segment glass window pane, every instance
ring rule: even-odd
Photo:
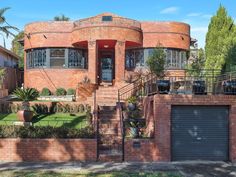
[[[51,68],[61,68],[65,67],[65,49],[50,49],[50,64]]]

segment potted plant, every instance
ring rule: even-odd
[[[128,123],[129,123],[130,134],[132,138],[139,138],[140,136],[141,130],[145,125],[145,119],[139,118],[130,118]]]
[[[192,91],[195,95],[201,95],[206,94],[205,89],[206,89],[205,82],[206,81],[200,80],[195,80],[194,82],[193,80]]]
[[[134,96],[132,96],[127,99],[128,104],[128,108],[130,111],[134,111],[136,107],[137,102],[137,98]]]
[[[32,120],[33,116],[33,111],[30,110],[30,106],[29,101],[32,101],[38,98],[39,97],[39,93],[36,89],[32,88],[18,88],[12,93],[20,100],[22,100],[22,108],[17,113],[17,118],[21,121],[26,122],[30,122]]]
[[[236,93],[236,80],[225,80],[227,81],[223,81],[222,86],[223,84],[223,88],[224,94],[233,95],[235,95]]]
[[[165,50],[159,47],[156,47],[153,51],[151,55],[149,57],[146,63],[151,73],[156,75],[159,80],[158,79],[156,83],[157,91],[161,94],[168,94],[170,90],[170,81],[168,80],[164,80],[165,72],[164,74],[165,69],[165,65],[166,55]]]

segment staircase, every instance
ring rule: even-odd
[[[118,88],[114,86],[109,86],[111,87],[105,86],[100,86],[96,92],[97,105],[102,106],[116,106],[116,104],[118,100]]]
[[[120,128],[120,121],[119,112],[116,105],[117,103],[118,88],[114,87],[99,87],[96,94],[97,104],[99,108],[99,115],[98,113],[99,120],[98,127],[99,131],[98,148],[99,157],[99,161],[106,162],[121,162],[122,160],[122,140]]]

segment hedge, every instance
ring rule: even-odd
[[[0,125],[0,138],[41,138],[39,139],[48,138],[69,138],[73,139],[78,138],[86,138],[90,139],[95,138],[95,134],[92,127],[89,126],[84,128],[79,129],[64,127],[53,127],[49,126],[45,127],[37,126],[23,126],[5,125]]]

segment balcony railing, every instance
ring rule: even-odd
[[[157,94],[172,94],[205,95],[210,94],[212,95],[219,94],[236,95],[236,71],[224,73],[224,74],[217,70],[203,70],[197,75],[195,71],[187,70],[181,75],[175,76],[174,75],[166,76],[161,79],[151,74],[148,75],[127,85],[119,90],[119,101],[124,101],[131,96],[145,96]]]

